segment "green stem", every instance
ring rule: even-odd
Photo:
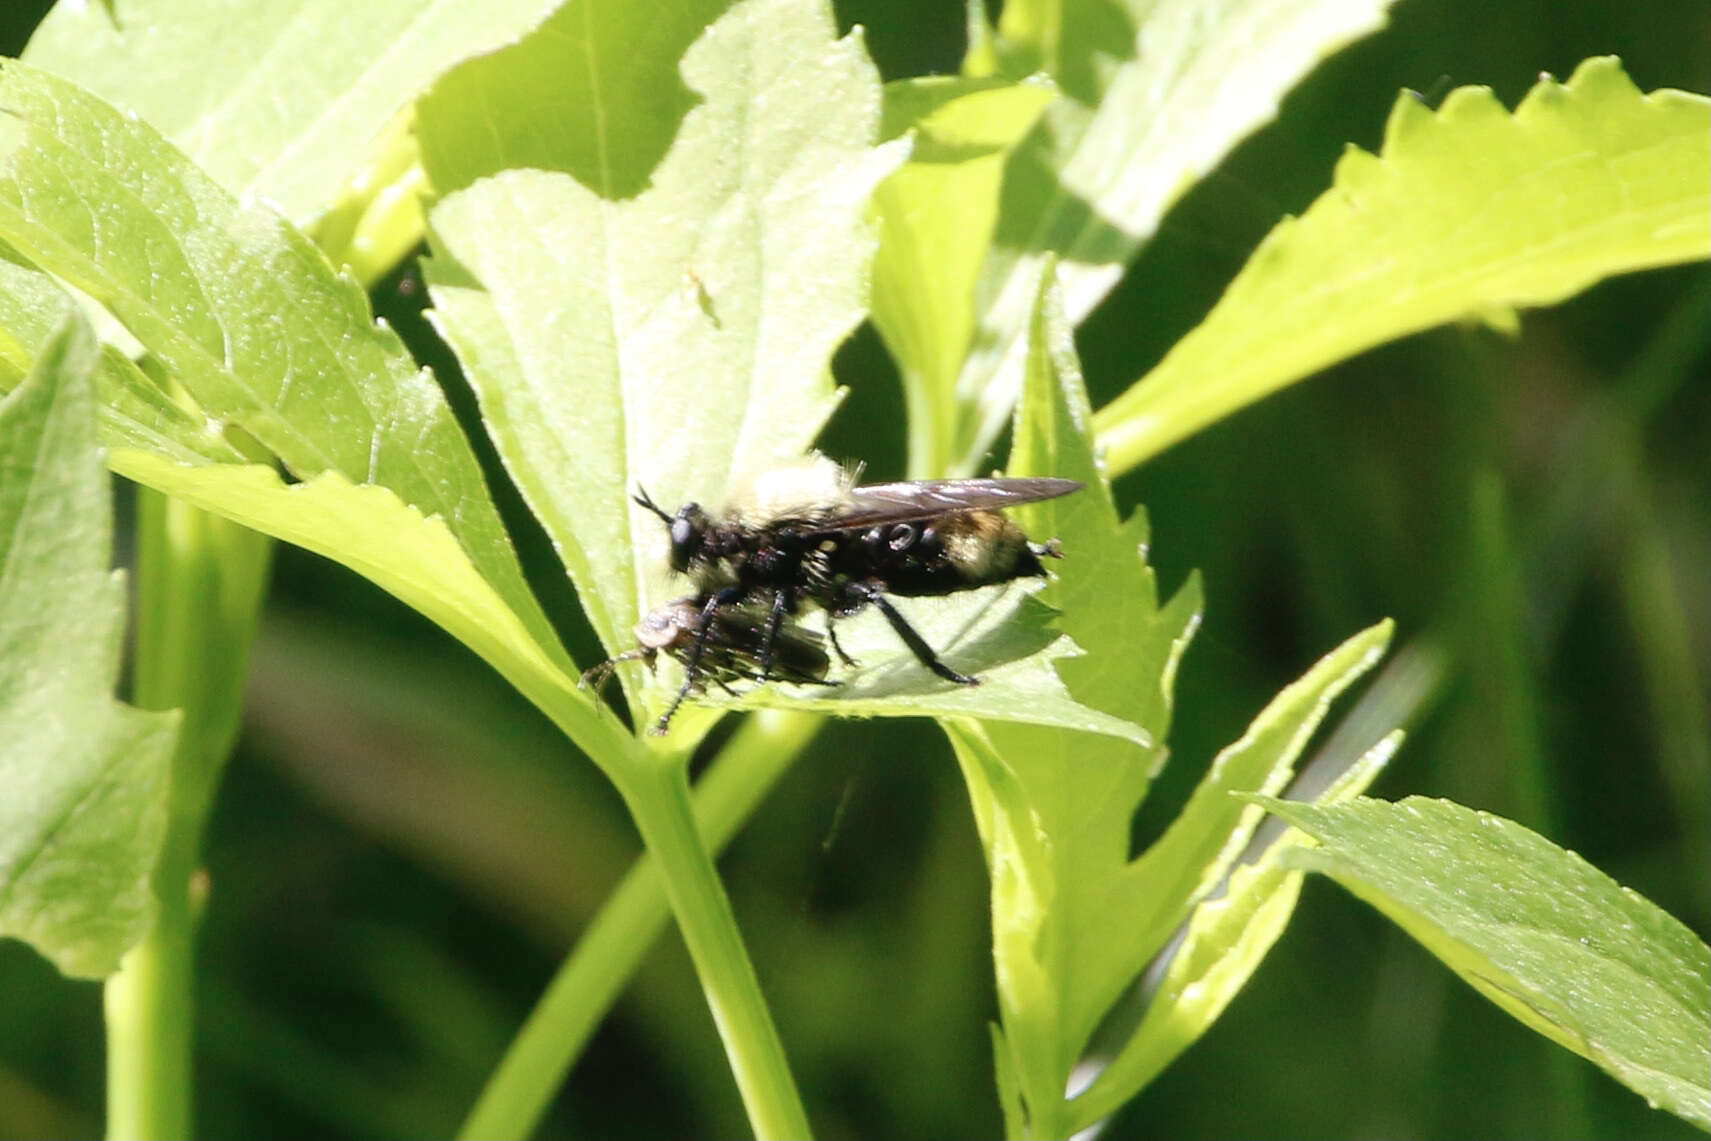
[[[335,204],[314,226],[312,236],[335,266],[342,264],[368,290],[394,269],[422,239],[424,226],[423,197],[427,188],[413,129],[414,111],[398,114],[371,146],[372,163],[351,179]]]
[[[125,955],[119,971],[107,980],[104,991],[108,1066],[108,1137],[118,1141],[123,1138],[183,1138],[191,1135],[193,1012],[191,1001],[195,918],[189,878],[163,866],[155,881],[158,915],[150,935]]]
[[[521,1138],[532,1134],[555,1091],[671,916],[655,862],[643,855],[629,871],[561,967],[493,1073],[459,1133],[460,1139]],[[710,851],[720,852],[819,728],[821,717],[761,710],[746,719],[693,790],[695,818]]]
[[[652,763],[627,767],[618,780],[619,790],[662,879],[666,895],[697,972],[756,1138],[808,1138],[810,1129],[786,1059],[707,844],[698,828],[691,804],[686,769],[682,756],[650,757]]]
[[[137,632],[134,701],[140,708],[184,710],[172,767],[168,830],[152,885],[159,911],[153,928],[105,985],[105,1010],[108,1032],[108,1137],[117,1139],[182,1138],[192,1135],[194,942],[198,914],[200,846],[204,823],[218,777],[236,735],[243,681],[271,547],[263,537],[151,492],[140,491],[137,514]]]

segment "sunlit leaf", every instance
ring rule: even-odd
[[[224,189],[243,200],[267,200],[295,223],[306,226],[324,214],[358,173],[370,169],[393,140],[387,126],[434,79],[460,60],[499,47],[529,31],[554,5],[547,0],[363,0],[283,0],[235,4],[225,0],[109,0],[86,3],[59,2],[37,28],[23,56],[24,61],[78,83],[115,106],[131,110],[154,126]]]
[[[208,460],[236,463],[243,458],[205,420],[170,400],[134,363],[114,346],[103,345],[93,371],[102,443],[107,447],[126,446],[138,447],[185,462]],[[0,393],[13,389],[31,369],[35,352],[62,319],[72,300],[48,275],[7,255],[9,251],[0,250]]]
[[[1680,922],[1578,857],[1512,821],[1445,801],[1414,797],[1395,803],[1364,799],[1332,807],[1265,801],[1267,807],[1319,842],[1288,855],[1291,865],[1324,873],[1383,912],[1493,1002],[1534,1030],[1589,1059],[1655,1105],[1711,1129],[1711,950]]]
[[[1168,964],[1146,997],[1144,1013],[1114,1058],[1105,1061],[1095,1079],[1072,1101],[1078,1130],[1105,1119],[1151,1080],[1204,1033],[1245,986],[1283,932],[1292,916],[1304,873],[1287,866],[1283,854],[1305,840],[1299,832],[1286,832],[1254,857],[1246,856],[1233,867],[1223,885],[1198,904],[1168,953]],[[1339,803],[1363,792],[1383,769],[1401,742],[1401,732],[1392,732],[1359,757],[1317,798],[1316,803]]]
[[[1161,609],[1145,555],[1146,525],[1143,515],[1121,524],[1086,440],[1087,403],[1069,334],[1052,290],[1042,289],[1030,344],[1027,394],[1019,411],[1011,471],[1082,479],[1085,490],[1016,512],[1030,534],[1062,538],[1065,558],[1051,565],[1055,580],[1042,595],[1063,610],[1059,625],[1087,654],[1056,663],[1065,685],[1076,700],[1139,725],[1142,734],[1128,739],[1010,724],[951,721],[945,724],[964,773],[992,879],[994,957],[1002,1019],[994,1034],[1008,1117],[1036,1136],[1063,1133],[1063,1095],[1069,1070],[1104,1008],[1142,964],[1125,962],[1131,943],[1123,898],[1131,819],[1162,759],[1175,665],[1198,618],[1199,590],[1193,580]]]
[[[353,482],[385,486],[425,515],[441,517],[479,570],[541,645],[562,658],[550,626],[525,585],[474,456],[433,378],[415,364],[393,331],[375,323],[361,289],[333,268],[302,235],[262,206],[239,204],[142,122],[118,112],[64,81],[9,61],[0,76],[0,184],[0,235],[32,262],[77,286],[110,310],[193,398],[213,426],[236,425],[279,457],[300,478],[334,470]]]
[[[975,284],[992,240],[1006,158],[1054,95],[1049,85],[927,76],[886,85],[883,137],[910,133],[913,143],[910,159],[878,188],[871,203],[880,239],[874,265],[873,320],[901,370],[907,404],[912,474],[922,478],[940,475],[948,468],[959,416],[953,396],[956,378],[969,351],[975,325]]]
[[[70,976],[101,977],[115,970],[123,953],[146,933],[155,911],[150,879],[165,832],[170,766],[178,715],[138,711],[113,699],[125,622],[123,583],[109,568],[112,520],[108,477],[97,447],[91,375],[98,350],[86,323],[66,321],[41,350],[31,375],[0,403],[0,789],[0,933],[26,939]]]
[[[943,599],[900,599],[893,603],[946,662],[981,679],[978,686],[964,686],[940,680],[921,665],[879,615],[871,612],[838,624],[839,641],[859,663],[855,668],[838,668],[834,687],[761,688],[742,704],[822,711],[844,716],[907,716],[968,717],[1114,736],[1142,746],[1150,742],[1147,732],[1128,720],[1089,707],[1074,697],[1057,673],[1080,654],[1080,648],[1056,626],[1057,613],[1033,600],[1029,587],[1014,586],[967,592]]]
[[[597,715],[593,701],[531,636],[525,625],[478,570],[444,522],[400,501],[390,489],[354,484],[331,471],[305,483],[287,486],[274,471],[264,466],[223,464],[182,465],[143,452],[120,450],[110,456],[113,469],[131,479],[193,505],[337,561],[379,585],[447,630],[498,670],[597,760],[622,752],[615,722]]]
[[[732,0],[685,0],[669,5],[643,5],[624,0],[580,0],[560,6],[535,32],[514,45],[464,63],[439,80],[421,101],[416,129],[432,189],[442,198],[498,171],[523,168],[566,173],[598,195],[615,201],[641,194],[684,127],[685,116],[710,93],[691,88],[682,70],[687,52],[732,5]],[[730,128],[725,115],[698,130]],[[841,65],[828,79],[845,79]]]
[[[697,37],[678,26],[695,12],[604,8],[611,25],[577,23],[561,35],[559,20],[485,69],[474,65],[457,77],[463,99],[432,99],[423,109],[425,153],[436,184],[473,177],[466,164],[442,176],[436,142],[477,129],[490,108],[512,108],[511,78],[549,71],[593,100],[559,117],[526,111],[535,139],[490,155],[493,163],[522,161],[550,142],[564,170],[503,170],[452,194],[431,211],[434,258],[428,266],[437,324],[458,353],[506,467],[556,544],[607,647],[628,649],[635,616],[687,588],[664,575],[664,532],[659,519],[629,501],[638,484],[671,509],[689,499],[715,506],[744,477],[802,454],[834,405],[829,356],[864,314],[869,239],[862,212],[874,184],[903,157],[900,147],[874,148],[880,104],[877,77],[856,36],[837,39],[828,11],[798,3],[753,0],[733,6]],[[683,99],[623,106],[583,68],[643,32],[683,53],[669,60]],[[604,179],[575,161],[598,139]]]
[[[953,456],[957,472],[976,468],[1007,419],[1018,392],[1035,279],[1048,258],[1057,259],[1068,319],[1078,324],[1107,293],[1177,199],[1215,167],[1238,142],[1273,117],[1283,96],[1325,57],[1381,26],[1390,0],[1126,0],[1116,3],[1005,4],[997,44],[1002,73],[1017,78],[1044,69],[1061,92],[1007,160],[992,246],[976,289],[977,332],[954,396],[961,414]]]
[[[1151,373],[1099,412],[1096,425],[1118,471],[1130,468],[1191,433],[1317,370],[1382,342],[1448,321],[1561,301],[1612,274],[1711,256],[1711,99],[1676,91],[1639,92],[1612,57],[1584,62],[1566,85],[1545,78],[1510,115],[1486,88],[1458,88],[1435,113],[1410,94],[1397,100],[1379,156],[1351,148],[1338,164],[1334,185],[1298,219],[1284,221],[1267,237],[1212,312]]]
[[[1066,556],[1046,597],[1064,609],[1060,625],[1087,653],[1057,666],[1072,694],[1089,705],[1136,722],[1148,735],[1141,743],[1004,724],[948,723],[969,789],[992,878],[994,949],[1001,1020],[999,1073],[1016,1094],[1025,1135],[1063,1136],[1087,1125],[1088,1105],[1065,1100],[1073,1071],[1114,1005],[1190,914],[1222,882],[1263,816],[1229,793],[1281,789],[1332,700],[1376,661],[1390,633],[1386,623],[1351,638],[1275,699],[1236,744],[1219,755],[1175,824],[1137,860],[1130,853],[1133,816],[1164,756],[1176,665],[1198,616],[1199,596],[1194,582],[1161,608],[1145,555],[1145,519],[1119,524],[1086,438],[1090,417],[1068,327],[1050,287],[1041,289],[1027,357],[1028,384],[1015,429],[1014,469],[1083,477],[1087,491],[1018,511],[1031,530],[1062,535]],[[1247,977],[1286,918],[1291,901],[1266,888],[1239,930],[1224,929],[1225,950],[1234,956],[1189,1038],[1203,1030]],[[1096,1100],[1110,1110],[1131,1095],[1149,1075],[1125,1067],[1102,1086]]]

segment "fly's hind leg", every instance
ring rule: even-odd
[[[979,685],[979,678],[957,672],[944,663],[926,641],[889,602],[882,589],[874,584],[853,584],[851,590],[856,596],[878,608],[894,630],[922,664],[943,679],[962,685]]]

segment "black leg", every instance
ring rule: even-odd
[[[772,671],[777,637],[787,610],[789,595],[785,589],[779,589],[774,592],[772,604],[764,630],[759,660],[760,668],[759,681],[763,684],[769,680]]]
[[[619,664],[627,661],[642,660],[652,669],[656,651],[638,648],[617,655],[583,672],[578,683],[583,688],[591,688],[598,694]]]
[[[650,731],[654,736],[664,735],[671,719],[683,701],[695,690],[699,677],[699,665],[711,632],[713,616],[719,608],[736,600],[741,594],[733,588],[728,588],[712,595],[702,607],[694,640],[684,661],[684,679],[676,694]]]
[[[838,641],[835,631],[835,616],[831,611],[827,611],[826,618],[826,631],[830,642],[834,650],[844,665],[851,668],[857,668],[860,664],[845,652]]]
[[[932,648],[889,602],[880,588],[864,584],[856,589],[858,594],[877,607],[898,635],[923,665],[945,680],[964,685],[978,685],[980,679],[959,673],[943,663]]]

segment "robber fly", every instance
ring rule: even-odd
[[[793,623],[781,626],[771,644],[771,669],[762,670],[760,658],[768,611],[758,606],[737,604],[709,608],[703,600],[690,596],[667,603],[647,614],[634,628],[637,646],[587,670],[580,683],[598,690],[620,662],[640,660],[652,671],[662,650],[683,665],[684,678],[676,694],[649,733],[663,735],[680,704],[689,696],[703,692],[709,682],[735,697],[730,683],[743,680],[776,680],[805,685],[835,685],[825,679],[830,665],[823,640],[816,632]]]
[[[846,664],[855,664],[838,643],[833,624],[872,604],[923,665],[947,681],[971,686],[979,680],[949,667],[888,599],[938,595],[1045,574],[1041,558],[1061,557],[1055,542],[1033,543],[999,509],[1065,495],[1082,488],[1080,482],[1054,478],[1004,478],[910,481],[855,486],[852,473],[819,455],[760,477],[748,494],[715,516],[692,502],[669,514],[639,488],[634,501],[660,518],[669,530],[671,568],[691,579],[704,616],[715,616],[732,607],[765,615],[753,656],[761,681],[776,675],[788,620],[808,604],[825,610],[831,647]],[[713,626],[700,626],[710,641]]]

